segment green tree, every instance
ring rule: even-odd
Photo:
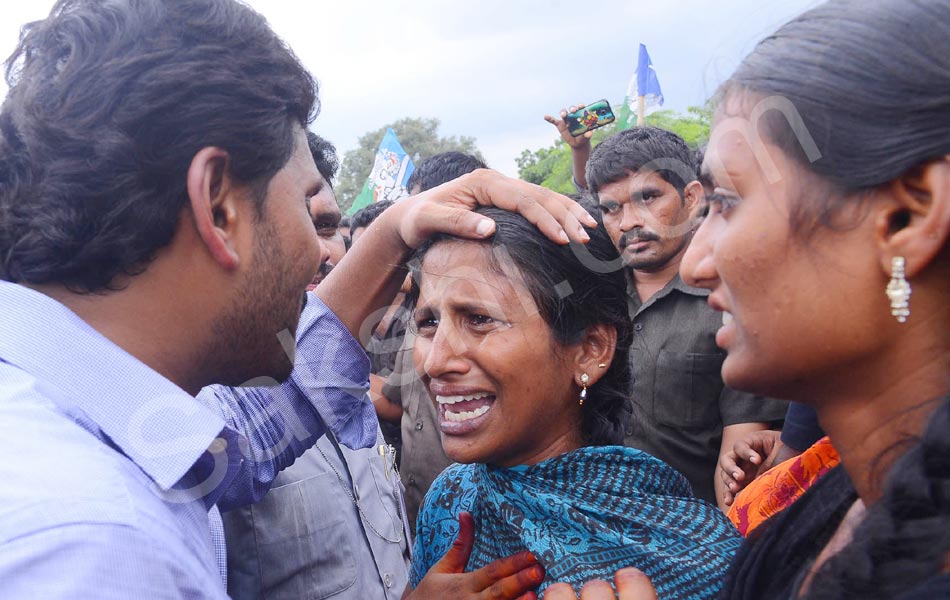
[[[711,110],[707,108],[692,106],[687,108],[687,115],[682,115],[670,110],[658,111],[646,117],[646,124],[671,131],[684,139],[688,145],[695,148],[708,141],[711,122]]]
[[[388,128],[393,128],[401,145],[416,164],[433,155],[448,151],[459,151],[474,155],[485,160],[476,146],[475,137],[463,136],[439,136],[438,131],[440,123],[437,118],[404,118],[367,133],[359,138],[357,148],[346,152],[343,158],[339,175],[335,190],[341,209],[345,213],[359,194],[372,169],[379,144]]]
[[[573,181],[571,149],[563,140],[557,139],[553,146],[535,151],[525,150],[516,160],[519,170],[519,177],[525,180],[548,188],[561,193],[576,193]],[[616,132],[614,125],[609,125],[595,131],[591,140],[594,146]]]
[[[527,181],[538,184],[561,193],[574,193],[575,189],[572,182],[572,163],[570,147],[558,138],[552,146],[532,151],[526,149],[516,160],[519,171],[519,177]],[[685,115],[668,110],[656,112],[646,117],[646,124],[671,131],[683,138],[693,149],[708,140],[711,120],[711,110],[703,107],[689,107]],[[596,130],[591,142],[595,146],[608,137],[618,132],[615,126],[610,125]]]

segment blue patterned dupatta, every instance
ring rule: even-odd
[[[718,508],[693,497],[689,484],[681,474],[649,454],[630,448],[612,446],[583,448],[532,466],[505,468],[455,464],[442,473],[430,489],[419,515],[411,582],[414,588],[430,567],[445,554],[458,533],[457,515],[462,511],[472,512],[476,525],[476,542],[467,570],[475,570],[495,560],[527,549],[533,552],[547,572],[541,591],[555,581],[570,583],[576,591],[591,578],[611,581],[616,570],[633,565],[651,577],[660,599],[715,598],[741,539],[732,524]]]

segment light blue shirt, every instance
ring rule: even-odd
[[[48,297],[15,284],[0,281],[0,457],[0,596],[18,598],[225,598],[224,578],[226,554],[216,503],[224,509],[254,502],[262,497],[277,473],[314,444],[324,430],[321,412],[342,443],[363,448],[375,443],[377,423],[367,396],[369,364],[364,352],[335,316],[314,295],[309,298],[298,328],[298,346],[293,377],[269,398],[270,404],[200,402],[96,332],[66,307]]]

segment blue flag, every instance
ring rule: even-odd
[[[630,81],[624,103],[621,109],[618,121],[618,129],[623,130],[636,125],[638,100],[640,96],[644,96],[644,116],[656,111],[665,102],[655,69],[644,44],[640,44],[637,69]]]
[[[352,215],[358,210],[375,202],[388,200],[397,201],[409,195],[406,185],[410,176],[415,169],[412,161],[399,142],[394,131],[389,128],[383,138],[378,149],[372,170],[360,194],[354,201],[347,214]]]
[[[644,96],[648,107],[652,107],[654,111],[665,102],[657,76],[656,72],[646,48],[644,44],[640,44],[639,51],[638,65],[636,74],[637,88],[637,96]]]

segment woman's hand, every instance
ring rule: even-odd
[[[614,580],[617,591],[617,596],[608,582],[598,580],[590,581],[583,586],[580,596],[580,600],[657,600],[655,589],[647,576],[637,569],[633,568],[618,570]],[[545,592],[545,600],[578,600],[570,585],[559,583],[549,587]]]
[[[444,557],[432,567],[414,590],[406,590],[402,600],[484,599],[489,600],[536,600],[537,596],[532,590],[538,587],[544,579],[544,569],[530,552],[522,552],[513,556],[497,560],[479,570],[469,573],[464,572],[474,545],[474,520],[468,512],[462,512],[459,516],[459,535]]]

